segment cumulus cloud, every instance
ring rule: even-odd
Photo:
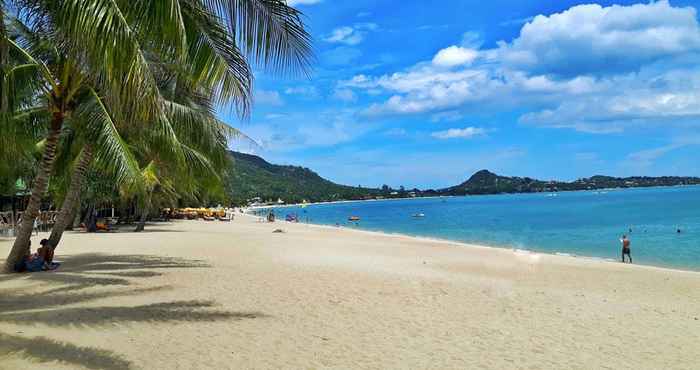
[[[618,77],[610,80],[609,85],[598,93],[564,101],[554,108],[527,113],[520,118],[520,122],[540,126],[573,128],[582,131],[598,133],[619,132],[629,125],[670,124],[688,124],[700,119],[700,72],[672,71],[663,73],[651,79],[638,79],[638,75]]]
[[[652,62],[682,54],[700,51],[700,35],[695,8],[673,8],[667,0],[654,3],[604,7],[596,4],[575,6],[566,11],[548,16],[539,15],[522,27],[519,37],[511,43],[501,42],[499,48],[493,51],[494,57],[508,65],[537,74],[546,74],[564,78],[582,75],[603,75],[635,71]]]
[[[483,135],[487,132],[482,128],[474,127],[470,127],[472,126],[461,129],[455,128],[450,129],[443,131],[432,132],[431,136],[438,139],[453,139],[455,138],[470,139],[477,136]]]
[[[331,34],[324,38],[324,41],[331,43],[339,43],[349,45],[356,45],[362,42],[368,32],[378,29],[378,26],[374,23],[359,23],[352,26],[346,26],[335,28],[331,33]]]
[[[557,14],[537,16],[523,26],[518,37],[510,42],[501,42],[493,49],[481,49],[478,34],[466,33],[461,43],[441,49],[432,59],[393,73],[376,76],[362,74],[338,83],[338,87],[356,89],[386,97],[370,104],[362,113],[367,116],[432,114],[451,111],[461,114],[492,108],[500,111],[511,108],[527,112],[519,119],[522,124],[564,128],[601,133],[622,131],[631,125],[657,124],[669,122],[690,124],[700,116],[700,56],[700,29],[694,8],[672,7],[666,0],[644,4],[620,6],[579,5]]]
[[[433,59],[432,64],[443,67],[452,67],[461,65],[470,64],[477,58],[478,54],[477,50],[456,46],[450,46],[450,47],[440,50]]]

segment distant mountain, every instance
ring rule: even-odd
[[[310,169],[297,166],[286,166],[271,164],[258,156],[236,152],[230,152],[233,162],[233,170],[228,172],[225,179],[226,191],[234,204],[246,204],[254,198],[259,198],[264,202],[276,201],[280,199],[287,203],[299,203],[305,200],[309,202],[387,198],[400,198],[434,196],[472,195],[487,194],[547,192],[639,187],[686,185],[700,185],[700,177],[631,177],[621,178],[599,175],[568,182],[539,180],[527,177],[511,177],[501,176],[486,170],[481,170],[473,174],[467,181],[452,187],[435,190],[414,190],[393,189],[385,185],[381,189],[356,187],[337,184],[323,178]]]
[[[482,170],[477,172],[466,181],[456,186],[436,191],[442,195],[492,194],[505,193],[520,193],[588,190],[608,188],[620,188],[689,185],[700,185],[700,178],[694,177],[674,177],[670,176],[656,177],[631,177],[621,178],[599,175],[576,180],[572,182],[550,181],[539,180],[526,177],[507,177],[497,175],[487,170]]]
[[[536,188],[538,189],[544,187],[544,182],[528,178],[512,177],[499,176],[487,170],[481,170],[472,175],[468,180],[456,186],[440,190],[437,193],[454,195],[477,194],[494,194],[501,193],[530,192]]]
[[[314,202],[353,199],[362,199],[378,195],[379,190],[348,186],[336,184],[323,178],[308,168],[293,166],[276,165],[269,163],[259,156],[232,151],[230,154],[233,160],[233,170],[228,172],[225,183],[227,193],[234,204],[246,204],[249,200],[258,197],[263,201],[276,201],[280,199],[287,203],[299,203],[303,201]]]

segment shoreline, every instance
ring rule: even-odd
[[[539,256],[548,256],[558,258],[571,259],[575,261],[586,261],[594,263],[604,263],[606,264],[632,266],[655,270],[696,274],[700,275],[700,271],[666,266],[651,265],[647,264],[623,263],[613,259],[608,259],[601,257],[582,255],[563,252],[546,252],[500,246],[471,243],[435,237],[419,236],[411,235],[400,233],[394,233],[377,230],[366,230],[357,228],[353,228],[341,225],[337,226],[325,224],[297,222],[298,223],[290,222],[279,219],[274,223],[270,223],[270,225],[282,224],[283,225],[301,225],[330,230],[341,230],[355,232],[370,235],[392,237],[402,239],[408,239],[428,243],[438,243],[448,245],[455,247],[470,248],[479,248],[503,251],[509,251],[515,254],[521,254]],[[245,212],[239,215],[257,219],[261,217]]]
[[[619,191],[645,189],[664,189],[673,188],[700,187],[700,184],[679,184],[677,185],[661,185],[649,186],[627,187],[603,188],[572,190],[564,190],[540,192],[526,192],[504,193],[471,194],[457,195],[435,195],[420,197],[390,198],[376,199],[337,200],[339,201],[318,202],[300,203],[286,204],[242,207],[237,208],[255,210],[260,209],[300,207],[303,205],[313,205],[336,204],[363,202],[392,201],[404,200],[427,199],[444,198],[467,197],[494,196],[517,195],[551,194],[564,193],[578,193],[608,191]]]
[[[395,198],[373,199],[344,200],[324,202],[295,203],[293,204],[267,205],[264,206],[238,207],[245,210],[256,210],[274,208],[291,208],[296,207],[317,205],[340,204],[363,202],[371,202],[392,201],[407,200],[428,199],[445,198],[464,197],[459,195],[446,195],[442,196],[411,197],[403,198]],[[499,194],[492,194],[495,195],[501,195]],[[464,195],[465,197],[470,195]]]

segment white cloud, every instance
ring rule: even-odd
[[[487,132],[484,129],[470,126],[462,129],[456,128],[449,129],[444,131],[432,132],[431,136],[438,139],[450,139],[457,138],[470,139],[474,137],[483,135]]]
[[[433,65],[444,67],[453,67],[461,65],[466,65],[470,64],[477,58],[479,54],[476,50],[455,46],[450,46],[450,47],[440,50],[435,56],[432,61]]]
[[[648,79],[638,75],[624,76],[610,79],[606,87],[595,94],[585,95],[575,99],[569,99],[560,103],[554,108],[541,110],[524,114],[520,119],[521,123],[552,127],[568,127],[582,131],[602,133],[623,131],[626,126],[637,125],[662,124],[666,125],[675,124],[679,125],[692,124],[700,118],[700,73],[696,71],[669,71]]]
[[[462,43],[442,49],[432,59],[397,72],[376,76],[362,74],[338,83],[339,87],[357,89],[386,97],[370,104],[362,113],[371,116],[436,114],[447,111],[457,111],[463,114],[491,109],[501,111],[511,108],[526,112],[519,121],[525,124],[566,128],[597,133],[618,132],[628,127],[655,124],[700,124],[700,29],[694,8],[674,8],[666,0],[645,4],[603,7],[596,5],[575,6],[564,12],[547,16],[538,16],[523,26],[520,35],[509,43],[502,42],[494,49],[475,49],[480,43],[480,36],[472,32],[465,33]]]
[[[674,8],[666,0],[644,4],[603,7],[596,4],[575,6],[566,11],[548,16],[539,15],[522,27],[519,37],[509,44],[502,42],[493,56],[509,65],[534,74],[549,74],[561,77],[569,77],[583,75],[605,75],[639,70],[642,66],[662,59],[700,50],[700,33],[695,10],[691,8]]]
[[[340,89],[336,89],[333,95],[334,99],[346,102],[353,102],[357,100],[357,98],[355,94],[352,90],[339,88]]]
[[[279,92],[275,91],[271,91],[259,89],[255,91],[254,99],[255,103],[259,104],[276,106],[280,106],[284,104],[284,102],[280,96]]]
[[[345,26],[336,28],[323,40],[330,43],[340,43],[348,45],[356,45],[362,42],[369,31],[374,31],[378,29],[378,25],[374,23],[359,23],[352,26]]]
[[[332,43],[342,43],[350,45],[355,45],[360,43],[363,39],[363,35],[357,32],[351,27],[346,26],[334,29],[330,35],[323,40]]]
[[[287,4],[290,6],[305,5],[311,5],[320,3],[323,0],[287,0]]]

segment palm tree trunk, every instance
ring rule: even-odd
[[[87,144],[83,149],[78,162],[71,176],[71,180],[69,188],[52,230],[49,240],[52,246],[56,249],[61,239],[62,235],[65,230],[73,221],[75,210],[80,199],[80,194],[85,176],[93,157],[93,147]]]
[[[74,210],[73,209],[72,218],[73,220],[71,225],[69,226],[71,230],[79,227],[79,226],[81,222],[81,210],[82,210],[80,201],[78,201]]]
[[[30,240],[33,229],[34,220],[38,215],[40,209],[42,198],[48,187],[48,182],[54,165],[56,150],[62,127],[64,116],[62,112],[56,112],[53,116],[50,131],[45,143],[43,157],[36,176],[33,182],[30,200],[22,216],[22,222],[15,241],[6,261],[5,271],[13,271],[15,265],[25,257],[30,254]]]
[[[141,213],[139,221],[135,230],[133,231],[138,232],[140,232],[144,230],[145,229],[145,225],[148,213],[146,209],[144,208]]]
[[[8,72],[4,69],[8,68],[9,52],[8,46],[6,41],[7,31],[5,25],[5,11],[3,1],[0,0],[0,68],[3,69],[1,74],[2,80],[0,80],[0,88],[3,93],[0,96],[0,113],[4,114],[9,112],[9,98],[5,91],[7,81],[4,80],[5,74]]]

